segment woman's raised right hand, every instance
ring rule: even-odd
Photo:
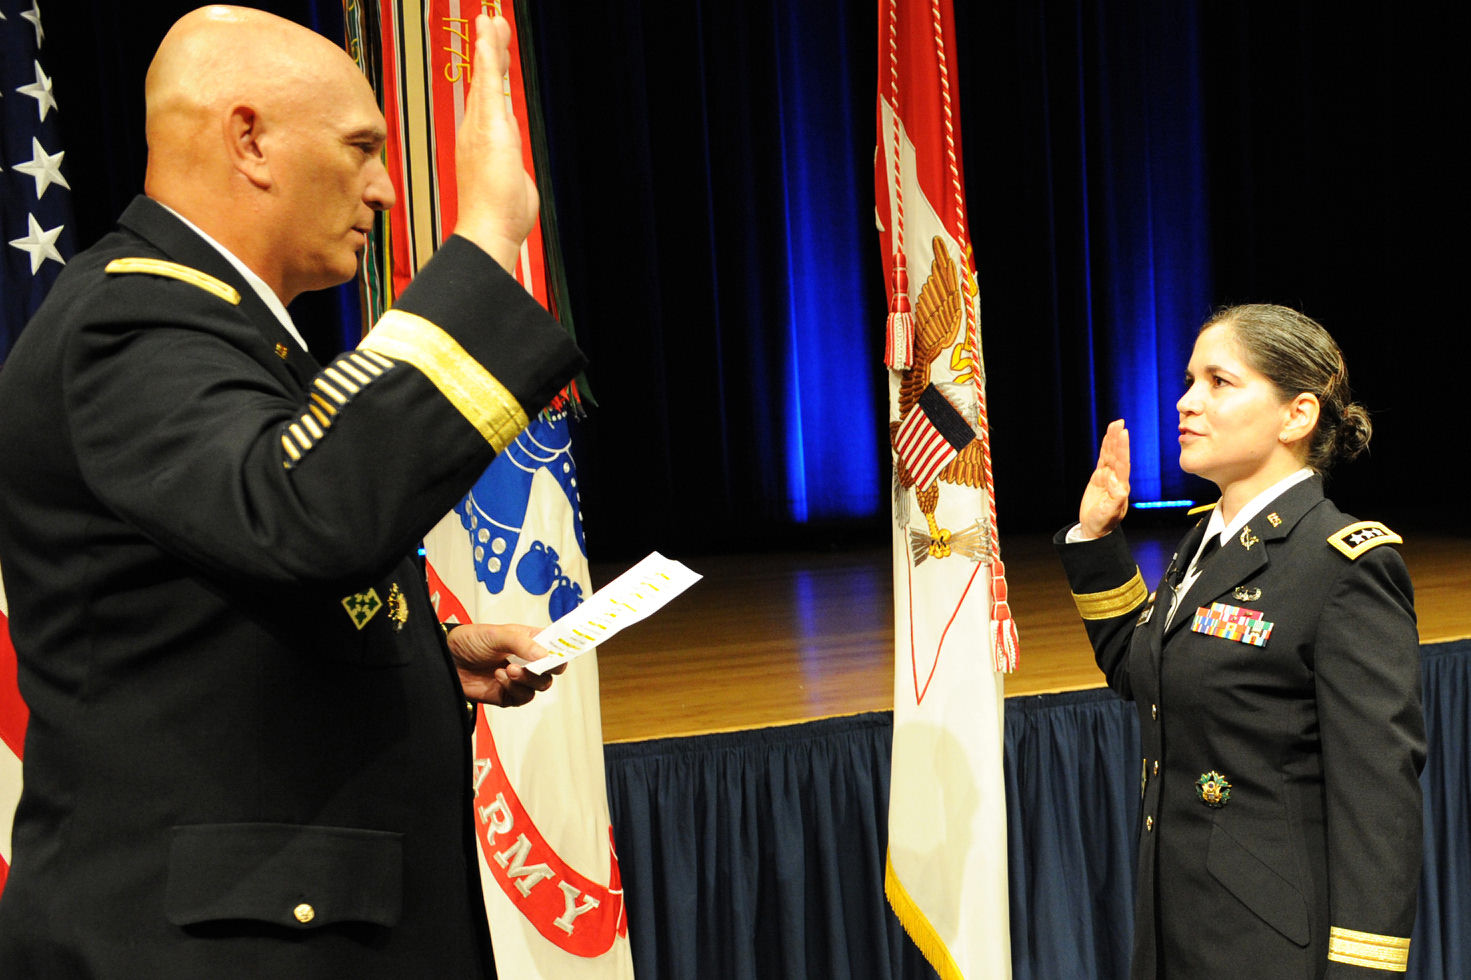
[[[1080,505],[1078,521],[1083,536],[1088,539],[1099,538],[1109,533],[1121,523],[1128,508],[1130,469],[1129,435],[1123,419],[1109,423],[1100,448],[1097,465],[1084,491]]]

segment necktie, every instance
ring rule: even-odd
[[[1177,590],[1187,577],[1198,574],[1210,556],[1221,549],[1221,536],[1217,534],[1210,537],[1201,549],[1199,555],[1191,562],[1178,562],[1174,564],[1172,574],[1168,577],[1171,588]]]
[[[1165,622],[1167,630],[1173,621],[1180,600],[1182,587],[1187,579],[1192,581],[1197,578],[1208,559],[1221,550],[1222,545],[1221,536],[1216,534],[1206,541],[1195,561],[1188,566],[1178,565],[1170,583],[1171,587],[1171,600]]]
[[[1217,534],[1211,536],[1205,543],[1193,565],[1194,572],[1198,575],[1209,559],[1222,549],[1222,536]]]

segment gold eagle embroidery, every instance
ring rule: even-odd
[[[898,420],[890,422],[890,437],[898,486],[905,490],[914,489],[919,508],[926,518],[928,534],[910,528],[911,550],[916,565],[927,557],[942,558],[954,553],[978,560],[987,552],[986,530],[980,522],[958,532],[940,527],[935,516],[942,483],[978,488],[984,486],[983,445],[972,429],[970,441],[922,487],[899,451],[898,434],[930,386],[933,363],[958,340],[965,317],[965,301],[960,274],[943,239],[937,236],[933,242],[934,262],[916,301],[914,350],[911,367],[901,372],[898,395]],[[980,368],[961,342],[948,362],[954,369],[966,368],[963,380],[971,379]]]

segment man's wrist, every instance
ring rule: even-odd
[[[457,227],[454,234],[469,241],[488,255],[509,274],[514,275],[524,238],[518,238],[483,229]]]

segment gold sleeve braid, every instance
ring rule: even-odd
[[[1136,565],[1135,574],[1124,584],[1116,588],[1099,592],[1081,594],[1073,592],[1073,599],[1082,618],[1086,620],[1100,620],[1113,618],[1131,612],[1145,602],[1148,597],[1148,590]]]
[[[397,365],[394,361],[372,351],[352,350],[340,355],[313,379],[313,388],[303,414],[295,421],[287,424],[281,434],[281,441],[284,452],[283,465],[288,471],[300,463],[323,439],[341,410],[357,395],[379,378],[383,377]]]
[[[429,320],[400,310],[388,310],[358,347],[411,365],[419,370],[481,434],[497,452],[503,451],[529,423],[529,418],[509,390],[472,358],[457,341]]]
[[[1408,953],[1410,944],[1410,938],[1386,936],[1332,927],[1329,934],[1328,960],[1366,968],[1396,972],[1407,972]]]

